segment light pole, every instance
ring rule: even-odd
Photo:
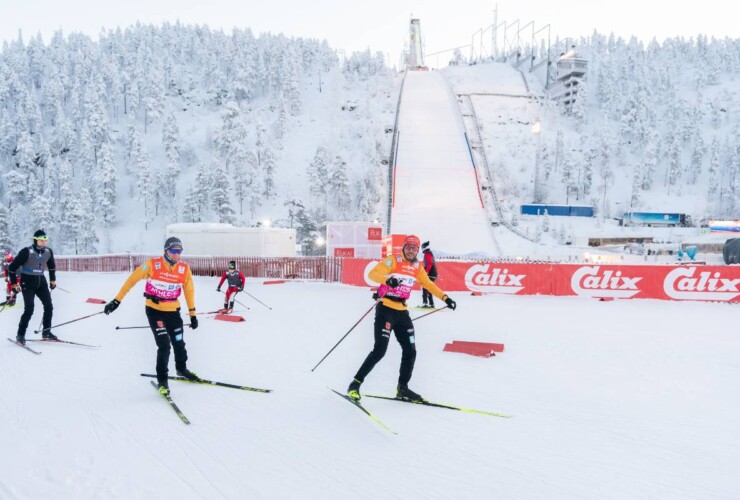
[[[539,119],[536,119],[532,126],[532,133],[537,136],[537,140],[534,177],[534,184],[533,203],[541,203],[541,194],[539,174],[539,167],[541,143],[541,123]]]

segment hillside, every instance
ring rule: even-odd
[[[267,223],[298,228],[300,241],[313,242],[326,220],[387,220],[387,166],[402,75],[382,66],[382,57],[360,52],[342,61],[327,43],[275,35],[253,36],[247,28],[228,34],[199,27],[164,24],[106,31],[96,41],[82,35],[55,35],[48,44],[38,38],[6,44],[0,53],[0,245],[14,248],[25,243],[35,227],[45,227],[60,254],[157,250],[168,222],[224,222],[250,226]],[[646,45],[596,34],[577,43],[578,53],[589,61],[589,74],[579,103],[569,115],[546,97],[541,81],[504,64],[488,62],[442,69],[452,91],[471,95],[504,217],[540,242],[556,247],[581,236],[578,222],[555,221],[553,232],[540,221],[518,217],[518,206],[534,200],[534,168],[538,169],[542,201],[594,206],[597,217],[586,233],[607,228],[626,210],[686,212],[696,222],[713,217],[737,218],[740,201],[740,134],[733,125],[740,122],[738,70],[739,44],[736,40],[676,39]],[[536,136],[530,131],[534,121],[540,121],[542,133]]]

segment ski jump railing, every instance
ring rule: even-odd
[[[396,114],[394,123],[393,136],[388,166],[387,214],[386,229],[386,234],[390,234],[391,230],[391,219],[393,203],[394,185],[394,175],[400,131],[398,129],[400,110],[407,72],[405,71],[399,92],[396,110]]]
[[[511,224],[504,215],[501,204],[494,185],[494,178],[488,163],[484,146],[481,138],[482,136],[474,105],[471,98],[471,94],[456,94],[460,98],[458,101],[458,109],[462,117],[467,136],[471,138],[471,148],[479,158],[479,162],[474,162],[474,167],[480,171],[486,178],[487,191],[490,197],[491,203],[486,204],[486,211],[492,227],[496,221],[505,227],[512,232],[525,239],[532,242],[537,242],[532,237],[524,233]],[[469,113],[465,113],[461,108],[461,101],[464,100]],[[529,96],[494,94],[504,97],[525,97],[529,98]],[[497,221],[491,215],[490,211],[491,205],[496,214]],[[484,200],[487,198],[483,193],[479,193]],[[471,119],[465,120],[466,117]]]

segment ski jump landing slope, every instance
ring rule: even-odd
[[[479,193],[475,171],[464,134],[464,129],[454,96],[439,72],[410,72],[406,76],[400,110],[398,145],[396,158],[390,232],[402,234],[416,234],[424,241],[430,241],[431,247],[441,253],[460,255],[475,253],[496,254],[496,249],[489,223]]]

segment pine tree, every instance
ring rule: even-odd
[[[168,172],[174,177],[180,174],[180,134],[177,120],[172,107],[168,107],[162,127],[162,141],[167,158],[168,168]]]
[[[96,189],[93,191],[96,195],[96,211],[99,215],[102,222],[107,226],[117,221],[116,192],[116,185],[118,178],[113,156],[113,150],[110,142],[103,142],[100,147],[98,166],[95,172],[95,181]]]
[[[630,204],[630,208],[639,208],[641,200],[642,186],[644,175],[641,168],[639,163],[634,165],[633,172],[632,187]]]
[[[30,222],[32,227],[44,228],[49,234],[56,228],[55,217],[55,202],[52,197],[50,188],[43,192],[39,192],[31,198],[30,213]]]
[[[12,208],[17,205],[22,205],[26,202],[28,194],[28,177],[20,173],[16,170],[10,170],[4,175],[6,182],[6,189],[8,200],[8,207]]]
[[[653,130],[648,135],[644,157],[644,167],[643,172],[644,176],[642,180],[642,189],[647,190],[652,187],[659,160],[660,140],[658,133]]]
[[[183,219],[186,222],[201,222],[201,217],[198,202],[198,195],[192,186],[188,188],[185,198],[184,205],[182,209]]]
[[[12,248],[13,244],[13,241],[10,234],[9,223],[9,213],[7,209],[0,203],[0,248],[6,249],[7,248]]]
[[[682,169],[681,162],[681,152],[682,150],[679,136],[675,134],[668,152],[668,156],[669,166],[668,166],[666,183],[668,187],[668,194],[670,194],[670,187],[675,185],[680,177]]]
[[[230,102],[226,104],[224,113],[222,115],[222,125],[216,136],[215,141],[216,149],[225,163],[227,173],[231,172],[231,166],[245,161],[247,136],[247,131],[242,121],[241,112],[238,105],[234,102]]]
[[[711,155],[708,172],[709,176],[707,196],[709,200],[716,200],[717,195],[719,194],[720,184],[719,178],[720,172],[720,149],[719,142],[716,136],[715,136],[710,147],[710,155]]]
[[[210,169],[213,174],[211,188],[211,202],[220,223],[234,224],[235,220],[235,213],[231,205],[229,197],[229,183],[224,165],[220,161],[216,160],[211,163]]]
[[[276,194],[275,187],[275,170],[277,162],[276,156],[269,144],[263,149],[262,156],[262,173],[263,191],[262,193],[265,199],[274,198]]]
[[[697,180],[701,174],[704,151],[704,143],[701,135],[697,135],[692,153],[691,162],[687,174],[689,184],[696,184]]]
[[[258,165],[258,157],[251,151],[247,151],[245,159],[246,174],[243,180],[246,200],[250,211],[250,217],[254,217],[256,208],[261,205],[262,197],[262,181],[259,174]]]
[[[329,197],[333,200],[333,204],[336,210],[336,215],[339,220],[348,220],[351,214],[351,193],[347,170],[347,163],[340,155],[336,155],[332,164],[331,168],[329,184]]]
[[[17,152],[16,155],[16,165],[20,168],[26,170],[32,169],[35,165],[36,154],[30,133],[26,130],[21,130],[18,136],[18,141],[16,147]]]
[[[309,182],[309,189],[312,195],[316,197],[325,207],[327,202],[326,198],[328,193],[330,158],[330,154],[327,148],[320,145],[317,149],[313,159],[308,166],[307,171]]]
[[[141,144],[132,155],[133,166],[135,169],[136,183],[135,197],[143,203],[143,218],[145,229],[148,229],[148,224],[153,220],[155,213],[155,196],[154,187],[155,181],[151,171],[148,156]]]
[[[92,197],[87,189],[84,188],[79,191],[71,204],[71,234],[74,245],[75,254],[87,255],[96,253],[96,245],[98,241],[96,233],[93,229],[95,221],[93,213],[92,202]]]

